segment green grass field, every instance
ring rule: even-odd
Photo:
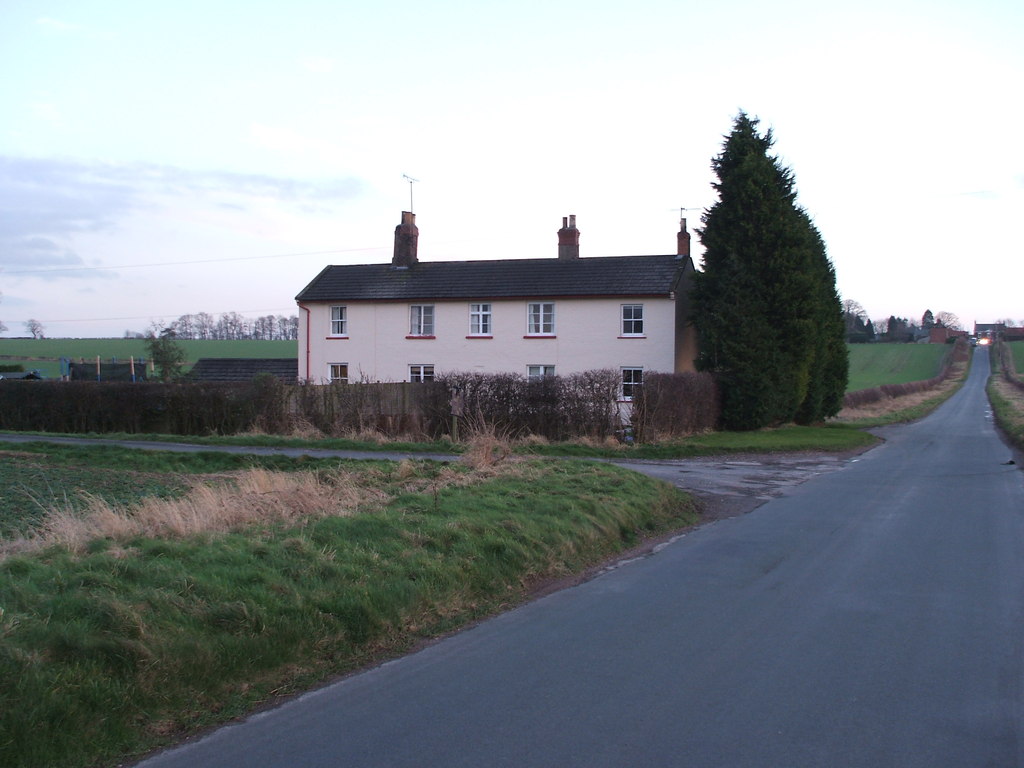
[[[1018,373],[1024,374],[1024,341],[1019,341],[1015,342],[1010,342],[1009,346],[1012,352],[1015,368]]]
[[[926,380],[937,375],[944,357],[950,349],[949,345],[929,344],[895,344],[880,343],[848,345],[850,369],[847,391],[851,392],[884,385]]]
[[[81,359],[93,360],[99,355],[105,362],[115,358],[126,361],[131,357],[139,358],[148,356],[145,339],[0,339],[0,364],[22,364],[26,370],[38,369],[48,378],[60,377],[59,358],[64,357],[77,361]],[[221,340],[181,340],[180,344],[185,350],[189,364],[203,357],[246,358],[293,358],[297,356],[297,341]]]

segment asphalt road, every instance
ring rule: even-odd
[[[1024,597],[1024,483],[1009,449],[995,435],[983,390],[988,365],[980,354],[966,386],[931,417],[912,425],[886,430],[886,444],[793,488],[749,513],[699,528],[654,553],[527,605],[403,658],[333,684],[143,762],[145,768],[448,766],[532,766],[913,767],[1024,766],[1022,706]]]

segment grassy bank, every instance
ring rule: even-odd
[[[499,464],[363,463],[281,473],[256,470],[204,478],[193,491],[180,486],[140,501],[127,515],[119,494],[102,488],[89,508],[35,522],[41,539],[13,543],[9,534],[0,568],[0,760],[3,766],[80,766],[116,763],[121,756],[165,743],[196,728],[229,719],[273,697],[301,689],[521,600],[534,584],[584,568],[633,543],[640,535],[684,526],[695,519],[690,500],[669,486],[615,467],[590,463],[526,460]],[[29,453],[30,459],[61,472],[70,468],[69,460]],[[97,470],[113,456],[97,459]]]
[[[993,409],[996,422],[1014,445],[1019,449],[1024,450],[1024,392],[1014,386],[998,375],[994,375],[988,385],[988,396]]]
[[[192,478],[256,468],[285,471],[334,469],[340,464],[337,459],[319,459],[210,452],[190,453],[149,452],[110,446],[85,447],[42,442],[15,446],[0,445],[0,540],[30,531],[49,509],[85,510],[91,497],[98,497],[113,505],[126,505],[148,497],[173,498],[181,495],[193,485]]]
[[[1018,449],[1024,450],[1024,391],[1010,381],[1001,370],[998,353],[994,350],[991,357],[992,367],[992,375],[988,383],[987,391],[997,425]],[[1008,345],[1012,353],[1013,367],[1019,380],[1021,370],[1020,361],[1024,354],[1024,342],[1013,342]]]

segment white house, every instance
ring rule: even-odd
[[[677,237],[677,253],[666,255],[580,258],[575,215],[562,220],[557,258],[444,262],[420,262],[417,258],[418,231],[413,213],[403,211],[401,224],[396,227],[394,257],[390,264],[328,266],[299,293],[299,379],[312,383],[368,381],[427,381],[446,372],[513,372],[532,377],[611,368],[621,370],[624,396],[628,397],[633,385],[642,382],[644,372],[678,372],[692,370],[696,351],[695,336],[689,322],[689,282],[694,270],[684,218]]]

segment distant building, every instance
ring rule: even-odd
[[[1003,323],[975,323],[974,328],[974,336],[979,339],[986,338],[992,341],[1000,340],[1009,341],[1015,341],[1024,340],[1024,328],[1012,326],[1008,326]]]

